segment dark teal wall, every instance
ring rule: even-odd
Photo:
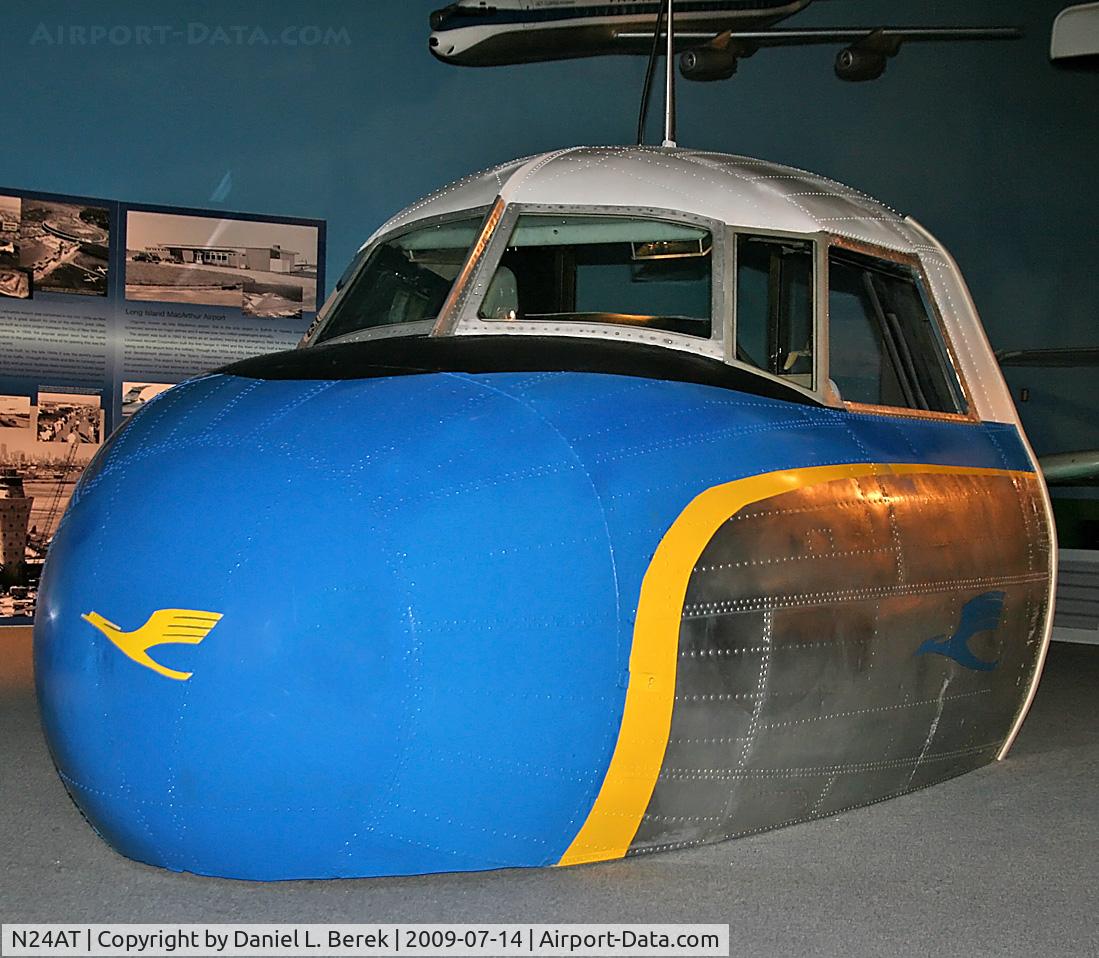
[[[509,157],[577,143],[625,143],[632,139],[643,61],[616,57],[480,71],[444,66],[426,53],[427,13],[442,0],[255,0],[108,2],[44,1],[8,3],[0,11],[0,51],[6,110],[0,149],[0,184],[145,202],[324,217],[329,221],[330,276],[336,276],[362,239],[390,213],[445,181]],[[1099,75],[1061,74],[1047,60],[1050,22],[1066,1],[836,0],[817,4],[796,21],[805,24],[1020,23],[1028,30],[1025,41],[1004,44],[910,46],[876,84],[843,84],[831,75],[832,48],[763,52],[745,62],[732,82],[680,85],[681,144],[756,155],[827,173],[917,217],[946,243],[962,265],[996,348],[1099,344]],[[1040,450],[1099,445],[1094,369],[1074,372],[1012,374],[1013,386],[1029,385],[1032,399],[1021,407]],[[332,45],[266,45],[252,29],[274,38],[289,25],[343,30]],[[137,27],[183,33],[179,42],[137,43]],[[93,45],[70,35],[73,27],[116,29]],[[196,36],[224,27],[231,43],[187,42],[188,24]]]

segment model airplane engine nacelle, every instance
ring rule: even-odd
[[[726,32],[705,44],[686,51],[680,56],[679,66],[681,75],[686,79],[703,82],[708,82],[728,79],[736,73],[739,60],[750,56],[757,50],[754,46],[746,42],[733,40],[730,33]]]
[[[737,72],[738,56],[730,50],[706,46],[686,51],[680,57],[679,67],[681,75],[686,79],[695,81],[708,82],[729,79]]]
[[[430,29],[434,31],[442,29],[446,26],[448,21],[456,12],[459,12],[459,4],[453,3],[431,12],[429,16]]]
[[[859,82],[877,79],[884,73],[886,65],[886,58],[885,54],[875,52],[854,47],[848,47],[838,53],[835,60],[834,69],[836,75],[839,79],[850,82]]]
[[[901,39],[895,35],[887,35],[883,30],[879,29],[839,52],[836,57],[834,65],[835,74],[839,79],[850,82],[861,82],[879,78],[885,71],[887,58],[895,56],[900,49]]]

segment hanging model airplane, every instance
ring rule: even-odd
[[[1063,69],[1089,71],[1099,70],[1099,2],[1089,2],[1066,7],[1055,18],[1051,32],[1050,59],[1053,64]]]
[[[1054,544],[1048,493],[956,262],[920,223],[828,178],[768,162],[674,147],[667,110],[664,147],[572,148],[514,161],[454,183],[397,214],[367,241],[298,349],[236,363],[155,396],[109,439],[76,486],[45,565],[35,626],[35,673],[45,736],[67,789],[98,833],[126,856],[172,869],[255,880],[388,875],[597,862],[722,840],[834,814],[931,785],[1004,757],[1020,728],[1038,682],[1050,634]]]
[[[459,0],[431,14],[429,48],[440,61],[467,66],[492,66],[614,54],[648,55],[653,40],[653,25],[661,6],[660,0],[605,0],[599,4],[588,0]],[[739,61],[763,48],[811,45],[843,45],[833,64],[837,77],[849,81],[866,81],[882,76],[888,59],[896,55],[903,43],[1015,39],[1022,35],[1016,27],[866,27],[779,29],[773,26],[809,7],[812,0],[767,3],[756,0],[696,0],[677,4],[675,51],[680,54],[680,71],[686,79],[705,81],[727,79],[735,73]]]

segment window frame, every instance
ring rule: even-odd
[[[468,250],[464,261],[439,312],[440,317],[444,314],[456,288],[466,274],[472,254],[477,248],[494,206],[478,206],[418,219],[377,236],[357,251],[351,265],[341,277],[341,281],[314,321],[313,327],[302,341],[301,346],[323,345],[429,334],[436,325],[439,317],[408,323],[398,323],[353,330],[327,340],[318,341],[334,313],[380,246],[420,230],[479,217],[478,240]]]
[[[469,275],[460,274],[431,335],[519,335],[606,339],[653,344],[721,359],[725,357],[726,316],[730,294],[721,281],[727,254],[727,227],[723,222],[689,212],[642,206],[509,203],[498,202],[488,220],[496,219],[475,246],[482,246],[482,251],[470,265]],[[709,338],[656,329],[607,323],[555,322],[550,320],[504,321],[481,318],[478,313],[520,216],[529,214],[557,216],[605,216],[682,223],[707,229],[711,237],[711,329]]]
[[[929,419],[958,422],[974,422],[979,421],[970,389],[958,360],[956,350],[922,261],[916,255],[835,234],[827,234],[827,243],[824,253],[823,288],[821,292],[823,309],[827,315],[830,290],[830,252],[834,248],[909,268],[922,288],[921,293],[929,312],[929,320],[934,324],[943,347],[943,369],[946,376],[953,377],[953,386],[957,396],[965,404],[965,410],[950,412],[850,401],[840,396],[842,407],[852,412],[908,418]],[[825,325],[830,329],[830,319]]]
[[[827,263],[830,234],[824,231],[802,233],[773,229],[731,225],[726,227],[727,233],[726,247],[728,251],[726,273],[730,278],[727,322],[729,330],[724,358],[726,363],[748,370],[797,390],[816,399],[831,403],[823,384],[828,383],[827,290]],[[805,387],[788,378],[736,359],[738,283],[737,241],[740,236],[759,237],[764,239],[787,240],[811,244],[813,252],[813,370],[811,387]]]

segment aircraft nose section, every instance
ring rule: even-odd
[[[598,497],[566,441],[524,404],[471,376],[429,375],[335,382],[263,381],[218,374],[180,386],[154,401],[110,442],[83,477],[50,552],[35,629],[36,674],[44,728],[64,783],[95,828],[123,854],[172,869],[259,879],[412,873],[554,863],[576,835],[602,782],[621,720],[627,650],[620,638],[613,565]]]

